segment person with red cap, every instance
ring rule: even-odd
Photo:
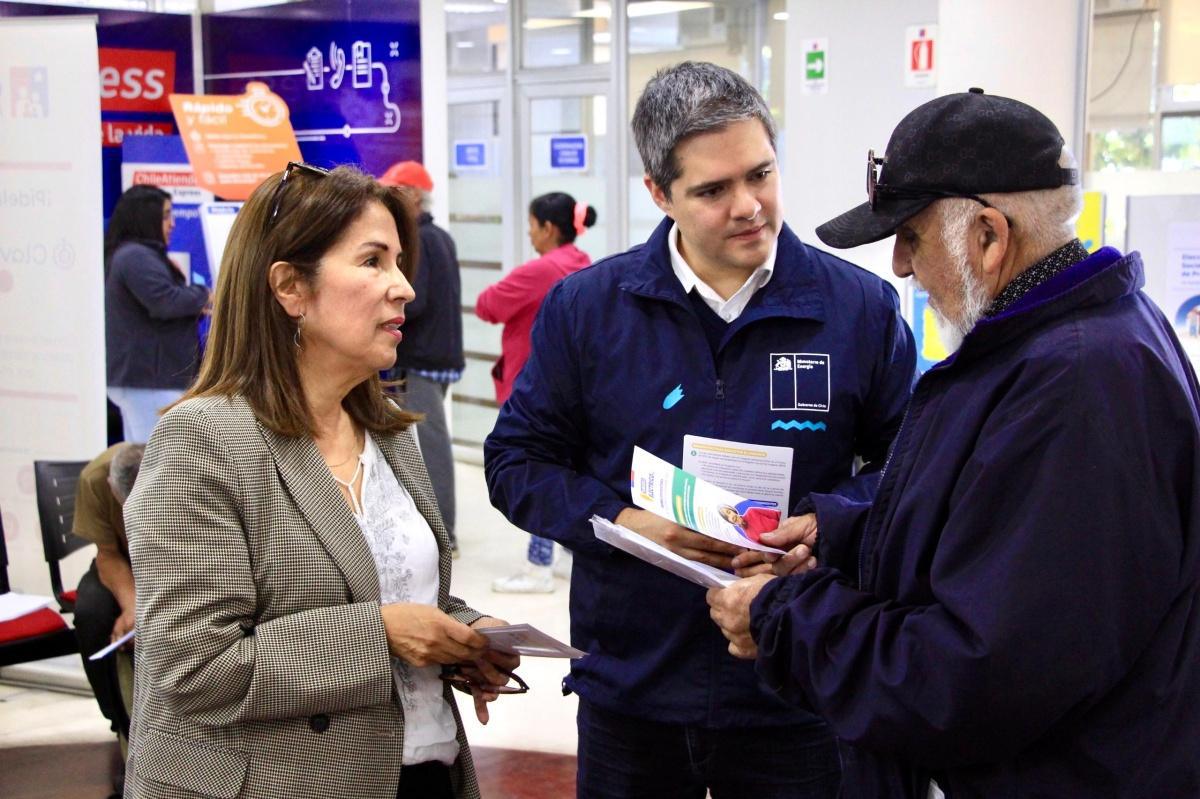
[[[422,164],[415,161],[401,161],[389,167],[379,179],[383,185],[412,188],[419,192],[420,206],[419,224],[420,254],[413,286],[416,298],[407,305],[403,341],[397,345],[397,360],[390,377],[402,381],[406,409],[424,414],[425,418],[416,428],[442,517],[451,539],[453,556],[458,557],[458,547],[455,532],[455,488],[452,450],[444,403],[450,385],[460,379],[465,367],[461,310],[461,280],[455,243],[448,232],[434,224],[430,211],[433,180]]]

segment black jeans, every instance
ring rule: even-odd
[[[128,738],[129,722],[122,699],[115,657],[111,656],[93,662],[87,657],[109,644],[113,626],[121,611],[116,599],[100,581],[95,561],[81,579],[78,588],[74,617],[74,625],[85,672],[102,713],[112,724],[112,729]]]
[[[397,795],[398,799],[454,799],[454,794],[449,767],[437,760],[424,763],[402,766],[399,786]]]
[[[840,788],[840,762],[835,741],[825,725],[716,729],[661,723],[609,712],[581,699],[577,718],[579,733],[577,795],[580,799],[703,799],[709,789],[714,799],[749,796],[758,799],[833,799]]]

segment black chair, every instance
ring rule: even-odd
[[[76,590],[64,591],[59,562],[66,556],[92,543],[70,532],[73,525],[76,489],[81,471],[87,465],[88,461],[34,461],[34,468],[37,504],[42,535],[45,558],[48,564],[53,592],[62,612],[67,613],[73,612]]]
[[[79,652],[75,635],[61,615],[50,608],[44,608],[11,620],[0,622],[0,667],[65,655]],[[11,590],[7,573],[8,559],[2,524],[0,519],[0,594]]]

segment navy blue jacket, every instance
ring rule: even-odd
[[[878,475],[851,476],[856,454],[878,470],[897,428],[914,379],[915,353],[911,334],[899,314],[896,293],[883,279],[802,243],[786,227],[781,231],[773,276],[725,332],[715,358],[697,313],[671,268],[667,244],[668,218],[644,244],[560,280],[547,296],[532,333],[533,352],[485,445],[486,474],[493,503],[521,528],[564,544],[575,553],[571,592],[572,642],[591,654],[573,664],[568,684],[584,698],[608,709],[667,722],[729,727],[814,722],[761,687],[750,662],[735,660],[710,617],[701,588],[596,541],[587,519],[594,513],[611,520],[630,505],[629,476],[634,444],[680,466],[685,434],[795,448],[790,496],[794,503],[810,491],[838,491],[866,499]],[[775,404],[789,409],[772,411],[773,370],[781,354],[810,353],[827,356],[828,373],[814,370],[775,387]],[[827,411],[796,411],[795,381],[804,400],[829,406]],[[663,401],[682,385],[682,400]]]
[[[454,241],[446,231],[434,224],[430,214],[422,212],[419,219],[420,253],[413,281],[415,299],[406,305],[403,341],[397,345],[396,369],[409,369],[429,371],[455,370],[461,372],[465,366],[463,343],[463,324],[460,269]]]
[[[112,254],[106,275],[105,292],[107,385],[128,388],[184,389],[193,381],[198,365],[198,343],[197,322],[210,294],[204,286],[188,285],[183,276],[167,259],[165,244],[140,240],[122,243]]]
[[[781,694],[823,716],[850,749],[844,761],[847,797],[923,797],[932,776],[949,797],[1198,797],[1200,790],[1200,401],[1195,375],[1169,323],[1142,292],[1141,258],[1105,248],[1032,290],[1001,315],[979,322],[955,355],[921,376],[872,507],[817,496],[822,568],[767,584],[752,606],[751,630],[759,646],[758,671]]]

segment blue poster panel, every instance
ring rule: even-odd
[[[207,259],[207,253],[201,230],[199,209],[202,204],[213,200],[211,193],[197,188],[181,138],[177,136],[127,136],[123,143],[123,188],[135,185],[155,185],[171,194],[172,214],[175,224],[169,247],[172,256],[185,258],[187,269],[193,283],[212,286],[211,272]]]
[[[262,81],[287,102],[301,151],[307,161],[325,166],[351,162],[378,176],[397,160],[422,160],[421,74],[418,0],[384,0],[361,4],[321,0],[204,16],[205,94],[242,94],[248,81]]]

